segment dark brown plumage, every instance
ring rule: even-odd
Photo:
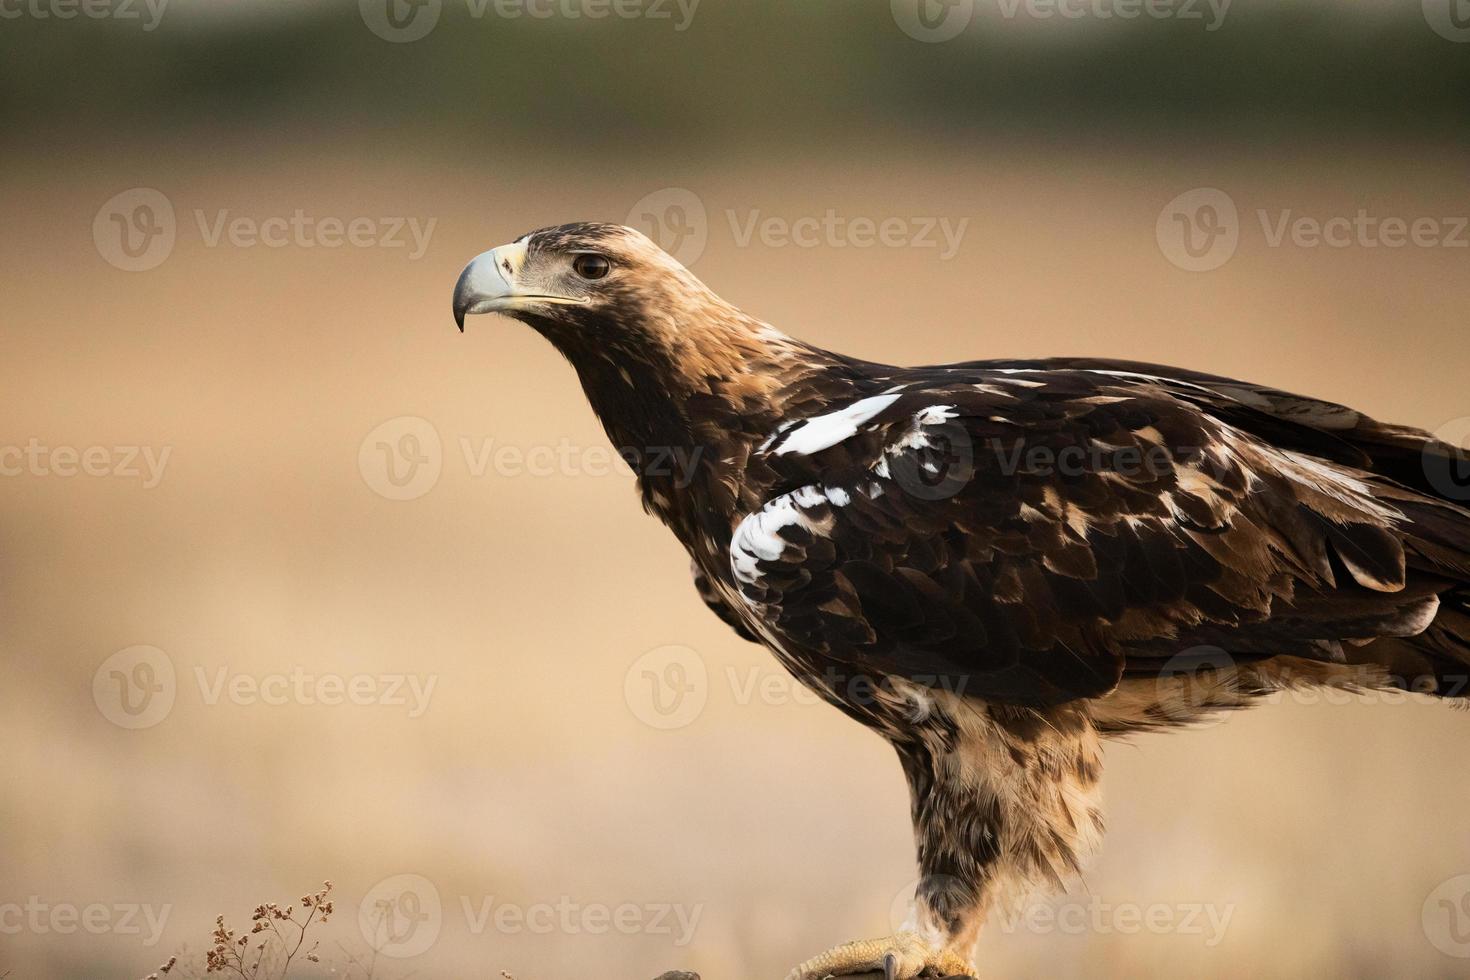
[[[1464,471],[1461,453],[1420,431],[1380,423],[1339,405],[1205,374],[1108,360],[983,361],[914,369],[864,362],[802,344],[728,305],[636,231],[608,225],[570,225],[536,232],[471,262],[456,288],[455,314],[503,311],[534,326],[570,360],[611,439],[634,459],[644,502],[688,548],[700,597],[741,636],[764,643],[800,680],[894,744],[910,784],[921,878],[915,915],[898,936],[841,946],[798,967],[797,979],[884,969],[891,978],[966,969],[985,914],[1074,872],[1101,832],[1099,737],[1179,724],[1295,684],[1402,688],[1450,698],[1466,693],[1470,664],[1470,517],[1444,476]],[[652,465],[671,454],[698,462],[690,472]]]

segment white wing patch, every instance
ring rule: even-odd
[[[787,526],[796,525],[813,534],[827,534],[833,523],[830,514],[821,520],[814,520],[804,511],[822,504],[841,506],[850,502],[850,496],[842,490],[808,486],[772,499],[759,510],[747,515],[736,528],[730,544],[730,559],[732,571],[737,581],[752,585],[759,578],[758,561],[777,561],[788,545],[779,532]]]
[[[794,453],[809,455],[823,451],[855,435],[861,425],[876,416],[900,397],[899,392],[864,398],[837,411],[808,419],[798,423],[779,441],[774,450],[776,456]]]
[[[875,479],[851,488],[811,485],[776,497],[742,519],[732,535],[730,550],[731,569],[737,582],[750,585],[759,581],[759,561],[777,561],[789,545],[779,532],[795,524],[810,533],[828,535],[834,519],[830,513],[817,521],[807,512],[823,504],[834,509],[851,505],[854,491],[874,500],[884,493],[882,485]],[[782,455],[793,452],[805,455],[820,452],[856,435],[862,425],[893,404],[900,394],[894,393],[864,398],[838,411],[793,423],[783,423],[760,449]],[[889,459],[906,451],[929,447],[932,430],[959,417],[959,409],[952,404],[927,406],[913,414],[910,427],[885,447],[869,473],[881,480],[890,478]],[[932,463],[925,466],[932,472],[936,471]]]

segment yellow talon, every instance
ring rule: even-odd
[[[903,932],[891,937],[856,941],[835,947],[804,962],[788,975],[787,980],[825,980],[829,978],[881,972],[886,980],[915,980],[922,977],[972,976],[973,968],[967,958],[950,949],[936,947],[912,932]]]

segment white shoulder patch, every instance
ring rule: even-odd
[[[809,455],[826,450],[855,435],[859,427],[891,405],[901,396],[898,392],[864,398],[842,409],[796,423],[774,448],[775,455],[794,453]]]

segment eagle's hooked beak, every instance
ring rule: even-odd
[[[463,270],[456,284],[453,300],[454,317],[459,328],[463,333],[465,315],[526,309],[540,304],[563,305],[584,305],[587,300],[525,291],[518,286],[517,277],[526,261],[527,245],[522,241],[497,247],[474,258]]]

